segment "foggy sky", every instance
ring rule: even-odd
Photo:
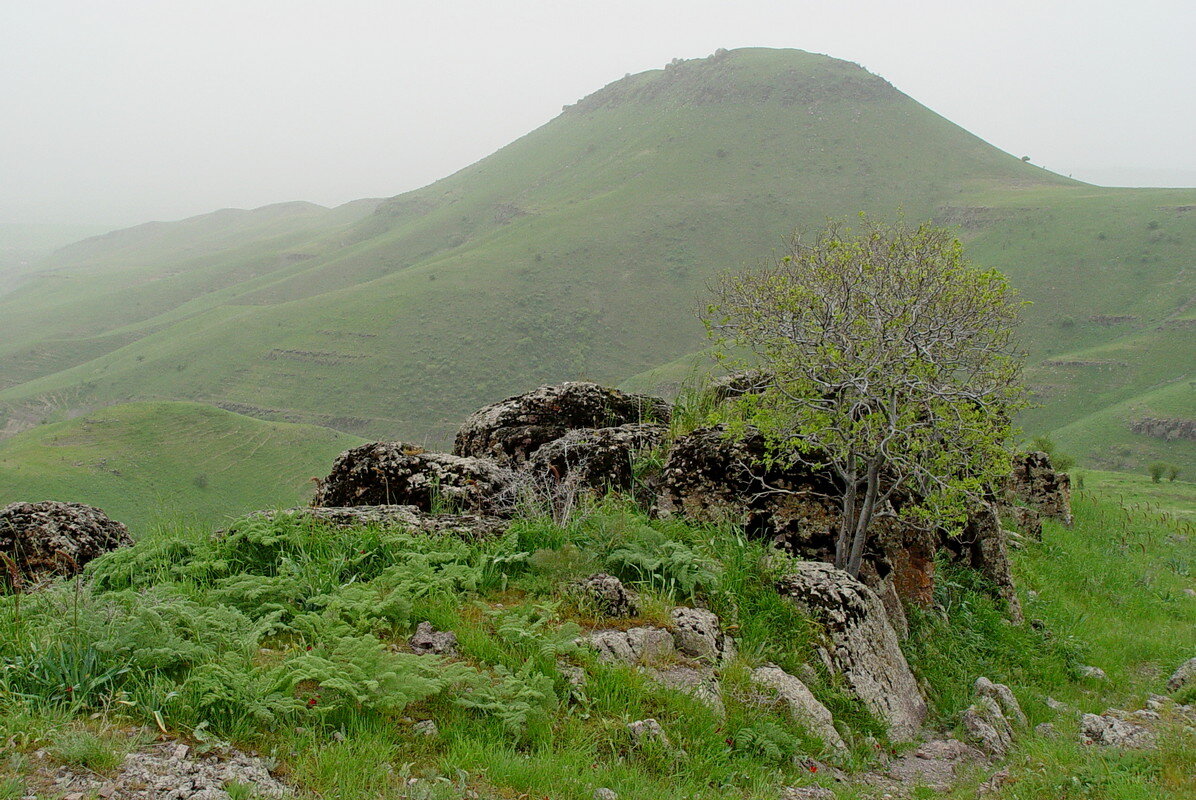
[[[0,0],[0,222],[98,223],[115,226],[297,199],[332,205],[363,197],[395,195],[452,173],[551,119],[561,108],[624,74],[662,66],[673,58],[704,57],[720,47],[795,47],[858,62],[922,103],[995,145],[1062,174],[1107,185],[1196,186],[1196,74],[1192,57],[1196,4],[1182,0],[1009,2],[852,2],[668,0],[534,1],[378,0]]]

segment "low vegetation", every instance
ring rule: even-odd
[[[251,517],[214,536],[205,527],[158,528],[135,545],[93,561],[85,578],[29,595],[0,598],[0,738],[12,755],[1,774],[11,783],[36,779],[34,749],[102,773],[130,745],[113,728],[165,732],[206,749],[227,741],[269,755],[304,797],[458,797],[468,789],[484,797],[590,798],[597,787],[614,787],[624,798],[775,797],[780,786],[828,779],[787,755],[795,749],[852,771],[866,769],[885,742],[881,729],[812,657],[817,630],[772,588],[787,560],[732,529],[653,520],[615,497],[559,525],[546,518],[523,518],[492,541],[468,541],[373,528],[334,530],[293,516]],[[1013,781],[1001,797],[1182,798],[1196,791],[1192,737],[1176,733],[1153,752],[1112,753],[1075,744],[1075,720],[1047,708],[1047,695],[1086,711],[1142,702],[1189,653],[1196,606],[1186,594],[1196,545],[1162,522],[1081,493],[1071,530],[1048,521],[1043,540],[1017,555],[1027,615],[1042,622],[1011,627],[975,573],[955,569],[939,582],[937,610],[914,615],[906,652],[929,692],[936,725],[953,728],[977,674],[1012,684],[1033,722],[1052,720],[1062,731],[1057,739],[1028,735],[1010,759]],[[660,686],[628,666],[600,663],[574,640],[600,621],[570,587],[600,569],[616,575],[641,596],[639,616],[625,624],[661,623],[675,604],[700,604],[716,612],[738,639],[738,660],[722,672],[725,718],[688,695]],[[834,756],[790,718],[753,700],[746,671],[767,662],[811,676],[810,686],[841,723],[851,750]],[[403,644],[421,620],[458,635],[457,656],[413,655]],[[660,720],[674,746],[634,747],[625,724],[648,716]],[[1110,674],[1107,684],[1080,678],[1080,664],[1098,664]],[[588,675],[580,686],[569,679],[577,665]]]

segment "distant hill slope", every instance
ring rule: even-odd
[[[261,421],[200,404],[176,402],[141,402],[110,407],[87,416],[35,428],[0,442],[0,506],[17,501],[56,500],[82,502],[99,506],[112,517],[128,524],[136,537],[154,520],[170,521],[174,516],[203,524],[215,524],[253,509],[303,504],[311,494],[311,477],[325,474],[335,455],[361,441],[349,435],[311,426]]]
[[[935,219],[959,227],[977,260],[1004,269],[1033,301],[1027,328],[1047,406],[1026,418],[1032,428],[1056,429],[1182,373],[1174,353],[1191,352],[1193,329],[1174,323],[1196,291],[1191,254],[1196,235],[1196,191],[1100,189],[1054,175],[990,146],[854,64],[801,51],[749,49],[683,62],[616,81],[486,159],[434,184],[366,208],[320,210],[300,204],[120,232],[58,253],[39,280],[0,301],[0,312],[16,334],[0,344],[0,404],[12,424],[81,405],[147,398],[196,399],[262,417],[316,422],[356,433],[444,443],[464,415],[482,404],[545,382],[580,377],[614,383],[696,350],[704,343],[692,312],[714,272],[760,262],[795,228],[816,229],[829,217],[869,213]],[[1089,381],[1088,368],[1045,363],[1074,361],[1069,352],[1114,345],[1133,351],[1128,369]]]

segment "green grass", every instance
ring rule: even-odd
[[[518,519],[507,534],[486,542],[434,539],[379,528],[338,531],[287,518],[241,522],[219,539],[199,527],[157,528],[131,548],[94,561],[83,584],[64,584],[21,600],[0,597],[0,735],[18,755],[0,774],[16,787],[26,776],[25,754],[47,746],[58,760],[103,772],[128,745],[112,733],[124,725],[158,725],[201,742],[223,739],[275,756],[302,797],[458,797],[470,789],[487,798],[533,795],[580,800],[602,785],[636,798],[761,798],[812,777],[783,754],[820,755],[821,745],[783,716],[750,700],[749,668],[770,661],[792,670],[815,670],[809,686],[834,713],[852,750],[830,760],[848,770],[866,769],[875,755],[869,736],[884,733],[813,656],[811,625],[771,588],[786,563],[732,530],[652,520],[630,506],[612,499],[561,526],[540,518]],[[1077,718],[1047,708],[1048,695],[1082,711],[1138,707],[1190,653],[1196,605],[1182,590],[1192,587],[1196,541],[1179,533],[1183,522],[1126,509],[1088,490],[1077,494],[1073,528],[1047,521],[1042,542],[1015,552],[1015,570],[1030,626],[1011,626],[974,573],[945,567],[936,593],[939,612],[914,614],[906,654],[927,689],[936,726],[955,728],[977,674],[1011,685],[1033,722],[1052,721],[1060,737],[1023,734],[1008,762],[1013,781],[996,798],[1180,799],[1192,796],[1195,743],[1181,728],[1165,728],[1159,750],[1127,753],[1077,744]],[[699,602],[736,630],[739,656],[721,672],[726,717],[628,667],[598,663],[572,640],[597,621],[570,593],[571,582],[598,569],[615,573],[641,594],[641,616],[622,624],[660,624],[675,603]],[[421,619],[458,633],[459,656],[450,660],[409,656],[395,649]],[[633,747],[625,724],[654,716],[673,739],[674,747]],[[572,689],[560,664],[584,666],[585,686]],[[1080,678],[1083,663],[1104,668],[1108,684]],[[966,781],[948,797],[973,798],[976,781]],[[435,719],[437,735],[418,734],[414,722]],[[862,787],[838,786],[843,798],[861,796]]]
[[[979,261],[1006,270],[1032,301],[1028,331],[1038,360],[1140,334],[1133,367],[1100,392],[1064,368],[1043,375],[1053,388],[1045,415],[1026,419],[1032,433],[1052,430],[1176,375],[1188,328],[1156,332],[1194,291],[1186,267],[1196,216],[1177,210],[1193,203],[1191,191],[1098,189],[1057,176],[998,151],[852,64],[798,51],[746,50],[618,80],[507,147],[429,187],[382,202],[331,210],[296,203],[129,229],[66,249],[44,265],[39,279],[0,302],[9,333],[0,345],[0,404],[18,417],[46,407],[61,412],[91,402],[154,398],[239,404],[258,416],[276,413],[365,435],[445,443],[465,414],[488,402],[545,382],[581,378],[615,383],[699,349],[703,335],[691,312],[717,270],[759,263],[795,228],[818,229],[828,216],[904,214],[959,225]],[[1127,314],[1136,319],[1106,327],[1090,317]]]
[[[12,502],[52,500],[81,502],[101,507],[112,517],[128,524],[135,537],[148,530],[153,520],[174,519],[212,527],[255,509],[303,505],[311,494],[311,477],[325,474],[333,458],[361,440],[326,428],[254,419],[200,404],[176,402],[144,402],[118,405],[67,421],[39,426],[0,442],[0,507]]]

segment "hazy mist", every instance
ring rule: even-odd
[[[720,47],[795,47],[856,61],[936,111],[1003,149],[1063,174],[1108,185],[1196,185],[1196,76],[1191,56],[1196,7],[1189,2],[1007,2],[999,3],[783,2],[462,2],[247,0],[194,3],[7,1],[0,8],[0,222],[122,225],[297,199],[332,205],[367,196],[391,196],[451,173],[551,119],[563,106],[628,73],[662,66],[671,59],[705,56]]]

